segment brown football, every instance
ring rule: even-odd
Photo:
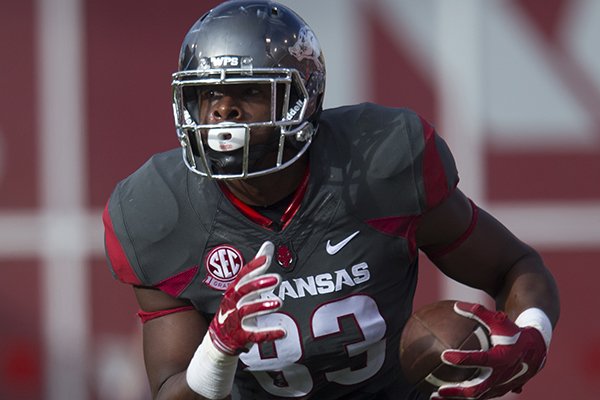
[[[443,382],[460,382],[471,378],[477,375],[479,371],[477,368],[459,368],[444,364],[441,360],[441,353],[447,349],[479,350],[489,348],[489,338],[481,325],[476,321],[457,314],[453,308],[455,301],[451,300],[445,300],[429,304],[421,308],[412,314],[404,328],[401,338],[400,347],[400,361],[403,373],[408,382],[416,386],[421,392],[429,394],[436,390]]]

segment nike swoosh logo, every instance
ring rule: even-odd
[[[326,250],[329,255],[334,255],[337,253],[345,246],[356,236],[361,232],[357,231],[352,234],[337,244],[336,245],[332,245],[329,239],[326,245]]]
[[[217,320],[219,324],[223,324],[228,316],[235,310],[231,309],[229,310],[223,314],[221,309],[219,312],[217,316]]]

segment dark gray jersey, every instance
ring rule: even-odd
[[[263,322],[277,323],[286,327],[288,336],[273,343],[256,346],[240,357],[236,386],[244,398],[375,398],[375,393],[387,391],[390,398],[407,399],[415,396],[403,381],[398,365],[398,349],[401,330],[411,311],[417,276],[417,254],[415,232],[420,216],[450,195],[459,180],[450,151],[430,125],[412,111],[362,104],[323,111],[317,137],[310,149],[310,172],[306,190],[293,217],[282,231],[269,229],[246,215],[225,195],[216,182],[190,173],[182,162],[180,149],[154,156],[134,174],[118,184],[109,201],[104,215],[108,260],[114,275],[126,283],[155,287],[177,297],[187,299],[201,312],[209,316],[216,312],[223,292],[245,262],[249,261],[264,241],[273,241],[278,253],[270,269],[281,274],[283,283],[271,294],[283,298],[283,307],[278,312],[261,317]]]

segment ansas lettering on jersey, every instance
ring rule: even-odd
[[[354,265],[348,269],[342,269],[327,273],[282,281],[278,287],[273,291],[267,294],[265,297],[275,294],[281,299],[290,298],[298,299],[307,296],[313,296],[326,294],[340,291],[345,287],[352,287],[365,282],[369,281],[371,277],[368,264],[364,262]]]

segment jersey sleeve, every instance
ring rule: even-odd
[[[132,254],[127,255],[126,249],[133,249],[132,243],[125,228],[124,220],[119,198],[119,186],[117,186],[107,203],[102,216],[105,231],[104,236],[105,251],[107,259],[108,265],[114,277],[124,283],[136,285],[141,285],[142,281],[138,276],[133,266],[135,262],[135,258]]]
[[[421,180],[421,191],[422,207],[425,212],[434,208],[448,198],[458,184],[459,178],[454,159],[450,150],[446,143],[438,134],[433,126],[426,120],[422,117],[417,115],[421,128],[419,134],[423,136],[417,140],[422,151],[417,152],[417,156],[414,162],[418,163],[416,170],[420,170]]]

